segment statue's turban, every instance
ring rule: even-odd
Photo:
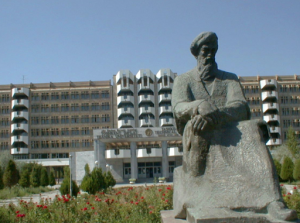
[[[196,57],[198,56],[200,47],[205,43],[209,42],[213,42],[215,43],[217,48],[218,48],[218,39],[217,35],[213,32],[203,32],[199,34],[193,41],[190,48],[192,54]]]

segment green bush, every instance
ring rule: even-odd
[[[42,167],[41,172],[40,185],[43,186],[48,186],[49,184],[49,180],[47,171],[45,167]]]
[[[6,168],[4,172],[3,179],[4,186],[11,187],[17,184],[19,180],[19,171],[17,170],[15,162],[13,160],[9,160],[9,161]]]
[[[49,177],[49,185],[53,186],[54,185],[56,184],[55,177],[54,178],[54,173],[55,172],[51,171]]]
[[[99,191],[106,190],[107,186],[106,187],[105,177],[102,172],[102,169],[97,167],[95,167],[91,173],[92,174],[87,174],[85,175],[81,184],[81,189],[91,194],[94,194]]]
[[[21,185],[23,187],[29,187],[30,185],[30,173],[28,169],[26,169],[22,171],[20,180],[19,181],[19,185]]]
[[[3,179],[3,175],[1,165],[0,167],[0,190],[4,188]]]
[[[295,162],[294,168],[293,171],[293,178],[296,180],[300,180],[300,159],[297,159]]]
[[[281,171],[281,167],[282,167],[280,162],[278,160],[274,159],[274,163],[278,177],[281,182],[281,176],[280,178]]]
[[[288,181],[292,181],[293,179],[293,172],[294,166],[293,162],[289,157],[285,157],[282,165],[280,176],[283,179],[281,180]]]
[[[31,186],[35,187],[39,187],[40,185],[40,172],[37,166],[34,166],[30,175],[30,182]]]
[[[116,182],[116,181],[113,176],[111,172],[109,170],[105,175],[105,184],[106,188],[115,186]]]
[[[60,189],[59,189],[62,195],[69,194],[70,194],[70,171],[69,167],[65,167],[64,170],[64,179],[61,185]],[[76,182],[72,180],[72,196],[77,196],[78,192],[79,192],[79,188],[76,183]]]

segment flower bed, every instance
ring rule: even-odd
[[[160,211],[165,210],[172,209],[173,186],[150,186],[148,187],[134,187],[115,189],[110,190],[107,193],[101,192],[95,195],[81,194],[76,198],[72,198],[69,196],[56,197],[54,201],[44,199],[39,203],[27,202],[20,200],[19,206],[11,205],[3,207],[0,207],[1,222],[87,222],[130,222],[134,223],[149,222],[160,222]]]

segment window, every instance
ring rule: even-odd
[[[88,91],[85,91],[81,92],[81,99],[89,99],[89,92]]]
[[[103,99],[104,98],[109,98],[109,91],[102,91],[101,95]]]
[[[50,144],[49,141],[42,141],[41,144],[41,148],[49,148]]]
[[[81,106],[81,111],[89,111],[89,103],[82,103]]]
[[[100,110],[100,106],[99,103],[92,103],[91,110],[94,111],[99,111]]]
[[[41,112],[49,112],[49,105],[48,104],[45,104],[41,105]]]
[[[35,113],[39,112],[40,105],[31,105],[31,112]]]
[[[58,136],[59,134],[59,129],[57,128],[52,128],[51,131],[51,136]]]
[[[109,106],[109,102],[103,102],[102,105],[102,110],[109,110],[110,109]]]
[[[31,149],[38,149],[40,144],[40,142],[38,141],[31,141]]]
[[[90,133],[89,127],[83,127],[81,130],[81,134],[84,135],[89,135]]]
[[[35,125],[33,124],[39,124],[39,117],[31,117],[31,124]]]
[[[0,137],[1,138],[9,138],[9,134],[8,130],[1,130]]]
[[[79,116],[71,116],[71,123],[76,124],[74,123],[79,123]]]
[[[71,130],[71,134],[72,136],[77,135],[79,135],[79,128],[72,128]]]
[[[41,136],[49,136],[50,134],[50,133],[48,128],[44,129],[41,129]]]
[[[59,148],[59,141],[58,140],[55,140],[51,141],[51,148]]]
[[[90,143],[88,139],[84,139],[83,141],[82,139],[82,147],[90,147]]]
[[[79,106],[76,102],[75,104],[71,104],[71,111],[79,111]]]
[[[104,114],[106,115],[102,115],[102,122],[109,122],[110,120],[110,118],[108,114]]]
[[[9,94],[4,94],[0,97],[2,97],[2,102],[9,102],[10,98],[9,99]]]
[[[1,114],[9,114],[9,106],[2,106],[1,112],[3,113]]]
[[[59,124],[59,120],[58,116],[52,116],[51,119],[51,124]]]
[[[31,136],[36,137],[34,136],[39,136],[40,134],[40,130],[38,129],[31,129]]]
[[[288,116],[289,114],[289,108],[282,108],[282,115],[284,116]]]
[[[100,123],[100,119],[99,115],[92,115],[91,122],[94,123]]]
[[[77,92],[71,92],[71,99],[79,99],[79,93]]]
[[[49,100],[49,93],[42,93],[41,96],[41,100]]]
[[[9,119],[7,118],[2,118],[1,121],[1,125],[4,126],[9,126]]]
[[[70,99],[69,94],[69,92],[62,92],[61,94],[61,98],[62,100],[66,100]]]
[[[281,103],[284,104],[288,103],[288,96],[282,96],[281,99]]]
[[[31,96],[31,100],[34,101],[39,101],[40,100],[39,95],[39,93],[32,93]]]
[[[70,146],[69,140],[62,140],[61,143],[61,147],[64,148],[69,148]]]
[[[69,111],[69,105],[67,104],[62,104],[61,106],[61,110],[62,112],[66,112]]]
[[[71,143],[71,147],[74,148],[79,148],[80,147],[79,140],[72,140]]]
[[[61,124],[65,124],[69,123],[69,116],[62,116],[61,119]]]
[[[41,117],[41,124],[49,124],[49,117]]]
[[[82,116],[81,117],[81,123],[89,123],[89,115],[84,115]]]
[[[51,112],[59,112],[59,108],[58,104],[52,104],[51,107]]]
[[[69,135],[69,128],[62,128],[61,131],[61,135]]]
[[[91,96],[92,99],[96,99],[100,98],[99,95],[99,91],[92,91]]]
[[[52,92],[51,95],[51,100],[59,100],[59,93],[57,92]]]

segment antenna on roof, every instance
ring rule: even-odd
[[[25,80],[25,75],[24,74],[22,79],[23,81],[23,85]]]

